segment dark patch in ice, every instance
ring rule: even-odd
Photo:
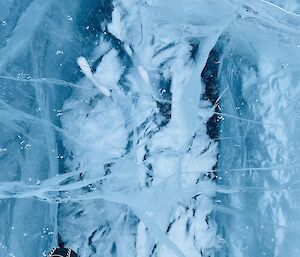
[[[114,241],[111,248],[111,252],[112,256],[117,256],[117,246],[115,242]]]
[[[93,231],[91,235],[88,239],[88,245],[89,245],[91,250],[92,250],[93,253],[96,253],[97,252],[97,248],[98,247],[94,246],[93,241],[93,237],[96,235],[97,231],[96,229],[95,231]]]
[[[166,233],[167,233],[171,230],[172,226],[175,222],[175,218],[174,220],[172,220],[171,224],[170,222],[167,228]]]
[[[188,234],[190,230],[191,222],[191,221],[189,218],[186,223],[186,227],[185,230],[186,234]]]
[[[191,53],[191,57],[193,60],[197,59],[197,58],[199,51],[198,52],[199,48],[199,43],[191,43],[192,48]]]
[[[150,257],[151,257],[155,256],[156,248],[157,248],[157,244],[155,244],[151,252]]]
[[[210,101],[213,106],[216,102],[219,96],[219,91],[218,72],[220,59],[220,55],[219,51],[214,48],[213,48],[209,54],[209,56],[206,64],[201,74],[202,79],[205,85],[205,92],[203,96],[204,100]],[[217,139],[219,134],[219,129],[220,125],[219,123],[220,119],[219,115],[215,114],[208,120],[207,125],[207,132],[211,139]],[[215,111],[218,112],[220,111],[219,105],[217,105]]]
[[[113,10],[113,6],[111,0],[93,0],[89,1],[83,1],[80,8],[81,11],[80,16],[77,17],[77,24],[80,29],[83,36],[81,40],[83,40],[88,44],[94,43],[99,37],[102,33],[106,25],[112,21],[112,17],[111,15]]]
[[[161,127],[166,126],[171,118],[171,104],[161,103],[156,101],[159,112],[163,118],[164,119],[156,119],[157,122],[158,120],[158,125]]]

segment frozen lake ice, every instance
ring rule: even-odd
[[[0,257],[47,256],[52,247],[61,246],[71,247],[82,257],[161,257],[226,257],[265,256],[269,257],[300,256],[299,202],[300,126],[300,71],[300,2],[296,0],[279,1],[275,0],[162,0],[89,0],[0,0]]]

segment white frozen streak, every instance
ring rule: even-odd
[[[102,94],[106,96],[110,96],[110,91],[104,86],[100,84],[94,76],[88,63],[86,59],[86,58],[81,56],[77,58],[77,62],[81,70],[85,75],[99,90]]]

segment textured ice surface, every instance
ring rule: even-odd
[[[203,0],[144,1],[136,0],[103,1],[65,0],[0,0],[0,257],[46,256],[52,246],[63,245],[73,248],[81,257],[104,256],[172,257],[221,256],[299,256],[299,163],[300,149],[299,145],[300,49],[300,3],[296,0],[281,1]]]

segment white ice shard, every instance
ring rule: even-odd
[[[110,96],[110,91],[104,86],[98,82],[98,81],[94,76],[88,63],[85,57],[80,56],[80,57],[77,58],[77,63],[79,66],[81,70],[84,74],[99,90],[102,94],[106,96]]]

